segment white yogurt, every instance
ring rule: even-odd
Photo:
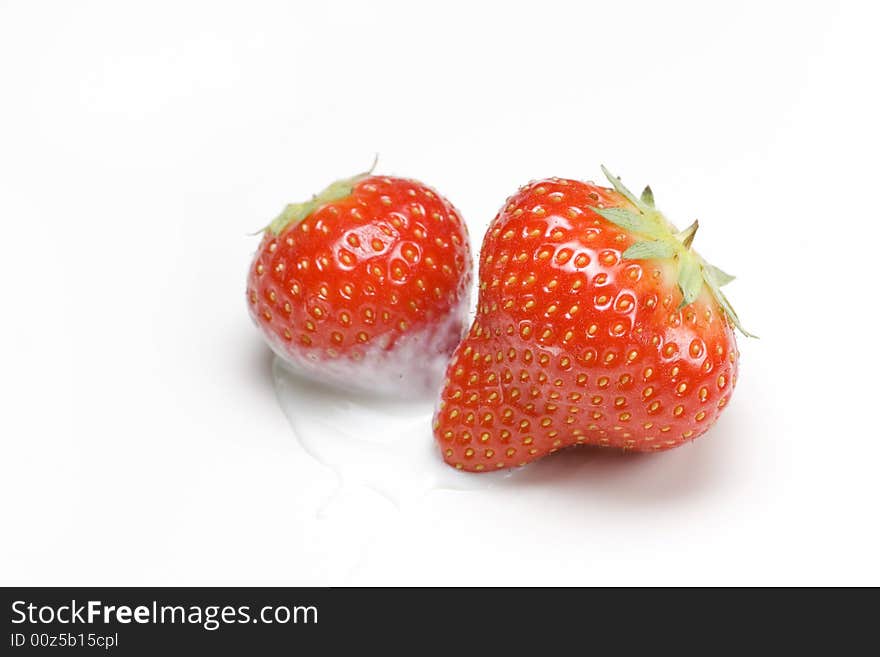
[[[417,501],[431,489],[484,490],[510,477],[515,471],[470,474],[457,471],[445,464],[432,435],[431,424],[434,402],[427,399],[402,400],[338,390],[304,378],[293,371],[277,356],[273,362],[273,380],[278,400],[293,429],[294,434],[306,452],[337,475],[339,483],[337,493],[348,487],[365,487],[380,493],[399,508]]]

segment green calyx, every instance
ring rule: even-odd
[[[681,308],[690,304],[699,296],[705,284],[711,294],[737,329],[746,337],[756,337],[745,330],[721,288],[735,278],[709,263],[690,248],[700,223],[696,221],[680,232],[655,208],[653,191],[647,186],[638,198],[602,165],[603,173],[617,192],[627,199],[632,207],[592,208],[596,213],[617,226],[637,235],[640,239],[630,246],[621,256],[625,259],[635,260],[648,259],[673,259],[677,266],[677,284],[682,294]]]
[[[275,235],[279,234],[292,224],[298,223],[308,217],[321,206],[328,203],[346,198],[351,195],[354,187],[357,183],[371,175],[376,164],[375,158],[373,164],[369,170],[351,177],[335,181],[309,200],[304,202],[288,204],[280,214],[260,232],[268,230]]]

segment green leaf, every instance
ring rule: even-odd
[[[691,254],[684,253],[680,255],[679,262],[678,285],[681,290],[683,297],[682,301],[679,307],[683,307],[692,303],[699,295],[703,285],[703,278],[699,260]]]
[[[734,324],[734,325],[744,336],[758,339],[758,336],[750,333],[744,329],[737,314],[726,297],[720,289],[717,289],[716,299],[718,300],[724,311]]]
[[[592,208],[603,218],[625,230],[640,234],[644,239],[633,244],[623,252],[622,258],[630,260],[651,259],[667,259],[675,256],[678,268],[678,284],[682,293],[682,306],[690,304],[699,296],[704,284],[708,286],[712,295],[730,322],[746,337],[757,337],[744,329],[736,313],[720,288],[731,282],[734,277],[702,260],[699,255],[690,249],[699,225],[696,221],[681,232],[655,208],[655,199],[650,186],[646,186],[638,200],[626,186],[603,165],[601,170],[615,190],[635,208]]]
[[[735,276],[728,274],[722,270],[712,265],[706,264],[704,267],[706,274],[712,278],[714,283],[720,288],[735,280]]]
[[[629,189],[624,186],[619,177],[613,176],[604,165],[600,165],[602,171],[615,190],[626,198],[636,207],[642,207],[640,202]]]
[[[720,286],[715,279],[711,270],[716,269],[711,265],[704,265],[702,269],[704,278],[709,287],[712,294],[726,315],[734,325],[745,337],[756,338],[759,337],[750,333],[744,329],[738,316],[729,301],[720,288]]]
[[[356,184],[372,174],[378,160],[378,153],[369,170],[351,177],[334,181],[318,194],[314,195],[310,200],[304,202],[288,204],[280,214],[267,226],[261,232],[268,230],[275,234],[279,234],[288,226],[293,223],[299,223],[310,215],[322,205],[343,199],[351,195]]]
[[[675,252],[675,247],[667,241],[655,240],[637,242],[627,248],[621,256],[625,259],[664,259],[672,257]]]
[[[636,213],[624,208],[615,207],[607,208],[599,208],[597,207],[592,209],[602,217],[621,228],[633,232],[651,232],[653,226],[644,215]]]
[[[676,238],[682,243],[685,249],[689,249],[692,243],[699,226],[699,223],[696,219],[692,224],[682,231],[676,234]]]

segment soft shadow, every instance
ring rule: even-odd
[[[724,473],[736,443],[736,422],[725,422],[723,417],[705,436],[670,451],[658,453],[625,453],[619,450],[585,446],[570,448],[526,466],[498,485],[497,489],[502,491],[511,487],[554,489],[566,497],[623,504],[663,503],[683,498],[690,498],[712,491],[725,479]]]
[[[264,390],[274,396],[274,387],[272,369],[272,364],[275,357],[273,352],[260,339],[248,341],[249,352],[247,356],[247,361],[249,364],[249,371],[251,380],[251,384]]]

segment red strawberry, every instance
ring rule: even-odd
[[[364,174],[335,182],[308,202],[290,205],[267,227],[249,272],[247,293],[250,313],[274,351],[290,365],[309,376],[335,384],[372,391],[417,394],[436,390],[449,356],[463,333],[473,267],[466,228],[454,206],[432,189],[414,180]]]
[[[638,199],[604,170],[615,189],[555,178],[530,183],[510,198],[489,227],[481,251],[478,312],[470,331],[452,356],[434,423],[434,433],[447,463],[459,469],[482,472],[522,465],[571,445],[585,444],[653,452],[675,447],[706,432],[728,402],[736,381],[738,353],[731,323],[742,330],[737,317],[719,288],[733,278],[702,260],[690,247],[698,223],[679,233],[655,208],[650,187]]]

